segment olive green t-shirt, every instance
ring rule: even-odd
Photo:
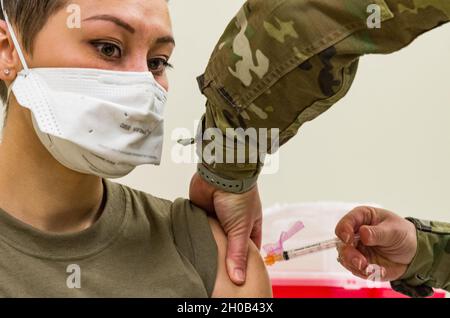
[[[217,247],[208,222],[205,212],[194,206],[188,200],[178,199],[173,203],[104,179],[105,207],[99,219],[88,229],[79,233],[62,235],[45,233],[19,221],[0,208],[0,297],[207,297],[211,296],[215,281],[217,268]]]

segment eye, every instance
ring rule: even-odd
[[[164,58],[154,58],[149,60],[148,61],[148,67],[150,71],[158,75],[162,74],[167,68],[171,68],[173,67],[169,62],[168,64],[168,60]]]
[[[97,50],[100,54],[107,58],[121,59],[122,55],[122,48],[117,45],[112,43],[106,42],[92,42],[92,44]]]

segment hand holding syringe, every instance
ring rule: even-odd
[[[270,266],[276,263],[276,262],[285,261],[305,255],[337,247],[340,244],[344,244],[340,239],[336,238],[307,245],[302,247],[289,250],[283,250],[283,243],[290,238],[304,227],[302,222],[297,222],[293,227],[286,232],[282,233],[278,242],[274,244],[269,244],[263,247],[267,254],[265,258],[266,265]],[[355,245],[359,239],[359,235],[355,235]]]

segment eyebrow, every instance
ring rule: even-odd
[[[111,15],[97,15],[85,19],[84,21],[100,20],[112,22],[128,31],[129,32],[133,34],[136,32],[135,27],[134,29],[131,25],[119,18]],[[166,43],[173,44],[175,47],[175,41],[173,37],[169,35],[168,36],[164,36],[157,39],[156,42],[158,44],[168,44]]]
[[[129,24],[122,20],[114,16],[108,15],[97,15],[88,18],[83,21],[87,21],[98,20],[108,21],[112,22],[121,27],[125,29],[132,34],[135,33],[135,29]]]
[[[156,40],[156,43],[159,44],[168,44],[166,43],[173,44],[175,47],[175,41],[173,37],[171,36],[163,36],[165,37],[161,37]]]

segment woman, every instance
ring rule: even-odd
[[[229,280],[225,266],[226,237],[219,225],[187,201],[180,199],[172,203],[112,182],[106,179],[124,176],[140,164],[159,164],[162,136],[162,113],[168,87],[166,71],[174,46],[167,4],[165,0],[76,0],[3,0],[4,18],[0,23],[0,77],[4,84],[1,90],[6,107],[0,155],[0,296],[9,297],[261,297],[271,296],[269,279],[256,247],[250,243],[247,284],[237,287]],[[76,12],[81,12],[80,26],[76,22]]]

